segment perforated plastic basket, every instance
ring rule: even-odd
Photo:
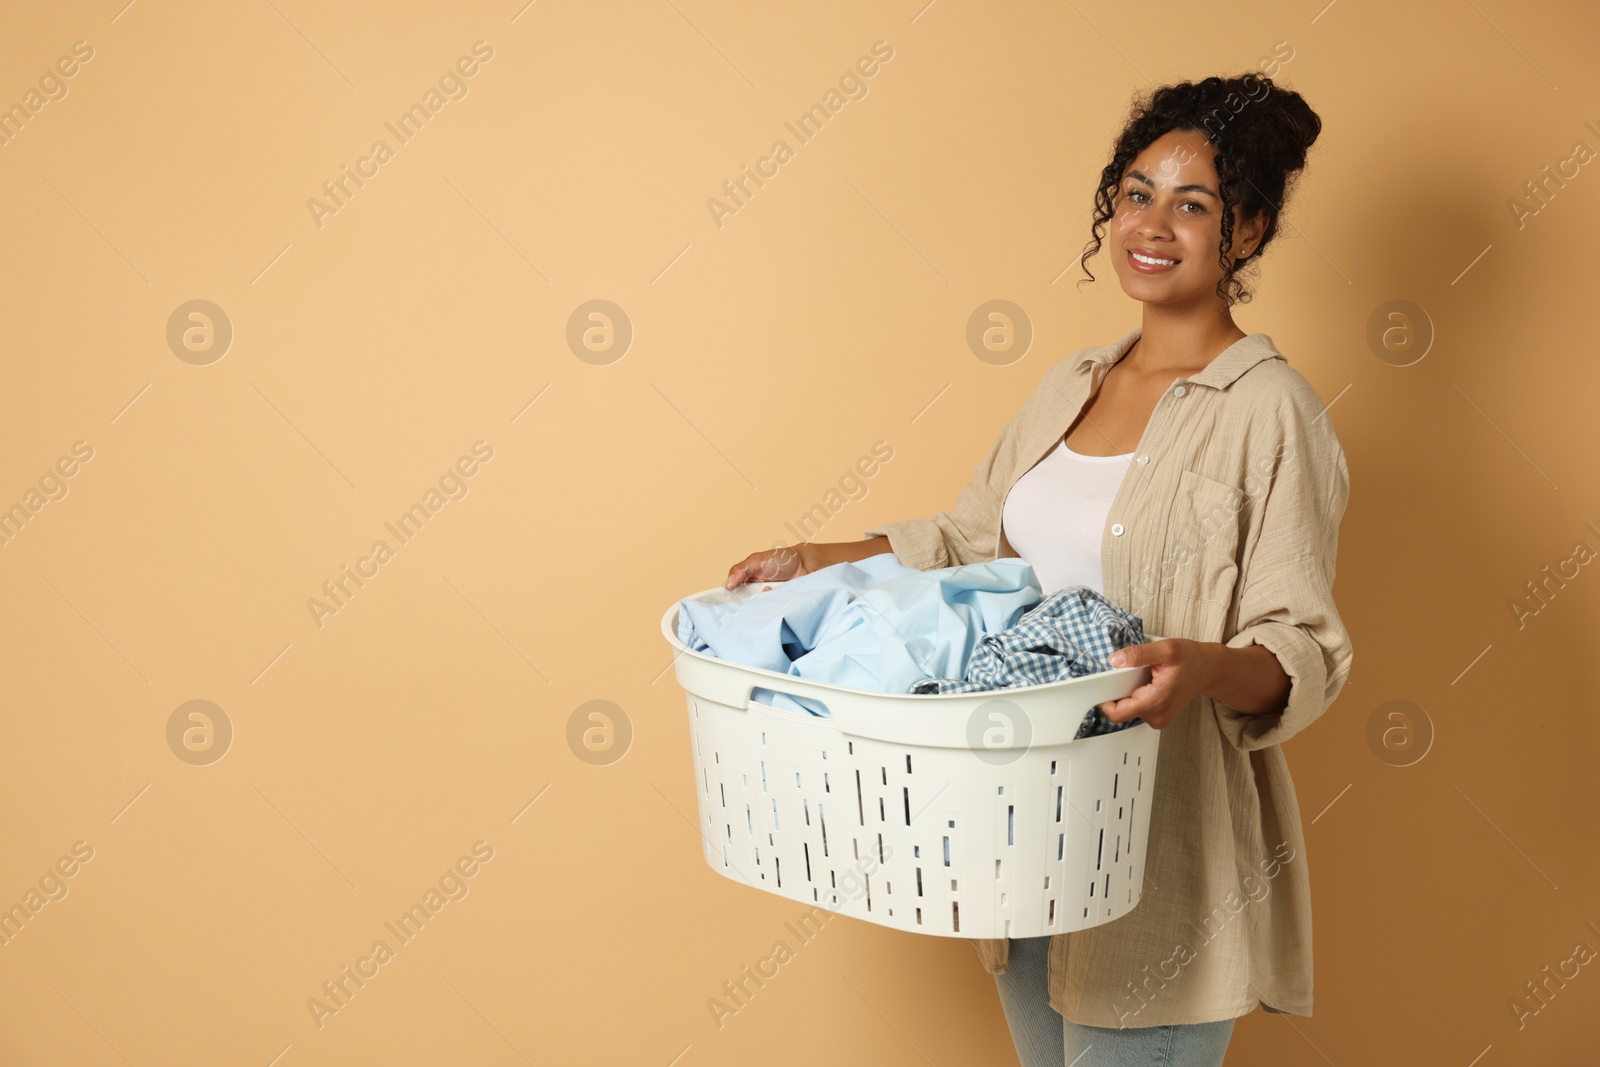
[[[974,938],[1035,936],[1074,931],[1114,920],[1140,901],[1159,733],[1147,724],[1073,741],[1084,714],[1095,704],[1125,696],[1150,678],[1149,667],[1122,668],[1053,684],[969,694],[884,694],[841,687],[742,665],[688,649],[677,637],[677,602],[662,618],[662,632],[675,652],[676,678],[687,694],[702,847],[709,866],[726,877],[761,890],[884,926],[916,933]],[[750,700],[755,686],[823,702],[832,717],[816,717]],[[731,602],[736,595],[717,586],[693,597],[710,603]]]

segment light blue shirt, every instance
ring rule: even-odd
[[[902,565],[891,551],[854,563],[836,564],[729,603],[707,604],[690,599],[680,601],[679,638],[689,648],[745,664],[865,691],[905,693],[919,680],[962,678],[977,644],[986,635],[1007,629],[1042,599],[1041,589],[1031,565],[1017,557],[926,571]],[[826,715],[826,708],[815,701],[756,687],[751,698],[775,707]]]

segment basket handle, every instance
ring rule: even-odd
[[[755,704],[780,712],[808,718],[833,718],[833,713],[827,702],[815,696],[802,696],[771,685],[759,686],[752,684],[746,695],[746,707]],[[821,713],[802,708],[779,707],[757,697],[757,691],[769,694],[786,697],[799,703],[820,706]]]

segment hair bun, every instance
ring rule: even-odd
[[[1280,88],[1276,94],[1279,105],[1279,114],[1288,126],[1293,138],[1298,144],[1302,152],[1308,150],[1316,142],[1322,127],[1321,119],[1298,93]]]

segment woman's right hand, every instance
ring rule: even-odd
[[[730,590],[748,582],[767,581],[783,581],[821,569],[829,564],[820,550],[822,546],[806,543],[752,553],[731,568],[724,587]]]

